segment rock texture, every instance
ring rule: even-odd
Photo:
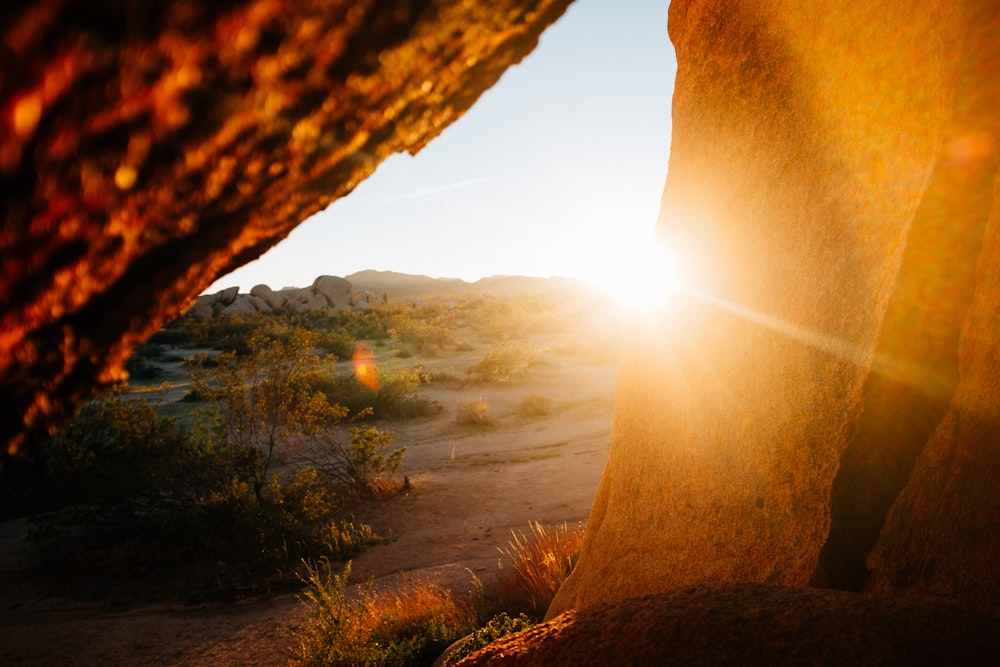
[[[685,665],[727,666],[826,665],[832,666],[995,665],[1000,657],[1000,619],[972,612],[893,600],[868,598],[842,591],[816,590],[749,584],[728,584],[687,588],[619,603],[597,605],[579,612],[569,612],[554,620],[502,639],[457,664],[466,667],[477,665],[503,665],[507,667],[550,667],[588,665]]]
[[[223,315],[251,315],[256,313],[275,314],[300,313],[314,311],[333,311],[351,308],[365,308],[385,300],[368,290],[355,290],[347,279],[333,276],[319,276],[309,288],[285,288],[276,292],[266,285],[255,285],[248,294],[239,293],[239,287],[230,287],[214,294],[200,296],[187,313],[201,318]]]
[[[178,315],[216,277],[260,255],[302,220],[350,191],[392,152],[417,151],[465,111],[510,66],[532,50],[542,30],[559,16],[571,0],[405,0],[383,4],[364,0],[256,0],[81,3],[37,0],[8,2],[0,12],[0,185],[3,225],[0,235],[0,438],[5,456],[90,392],[97,382],[115,378],[131,347],[171,317]]]
[[[1000,477],[996,310],[1000,293],[995,235],[997,167],[1000,156],[1000,7],[987,2],[829,2],[672,0],[668,28],[678,56],[670,163],[657,235],[687,265],[678,290],[658,318],[635,324],[620,377],[610,455],[591,515],[579,565],[554,602],[549,615],[701,582],[746,581],[803,586],[810,584],[934,598],[993,612],[1000,612]]]

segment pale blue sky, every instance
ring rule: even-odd
[[[238,284],[243,292],[262,282],[276,288],[309,285],[318,274],[347,275],[366,268],[473,280],[492,275],[572,276],[588,279],[626,264],[636,245],[646,245],[653,232],[669,154],[670,106],[676,63],[666,30],[668,0],[576,0],[561,20],[544,33],[536,50],[511,70],[464,115],[415,156],[394,155],[352,193],[303,223],[287,239],[260,258],[214,283],[207,292]]]

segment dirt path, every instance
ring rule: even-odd
[[[396,444],[408,446],[402,472],[410,478],[413,487],[405,496],[378,505],[366,519],[391,540],[360,555],[353,563],[353,576],[358,582],[374,576],[376,583],[390,583],[397,577],[417,573],[466,593],[471,580],[467,567],[487,584],[495,576],[500,549],[511,540],[511,530],[527,531],[530,520],[550,524],[585,522],[607,454],[616,371],[612,363],[596,363],[574,355],[547,355],[545,364],[532,370],[526,379],[491,386],[431,386],[425,395],[442,403],[446,410],[434,420],[391,425]],[[190,606],[163,604],[117,609],[105,603],[46,597],[16,578],[17,559],[24,531],[23,521],[0,524],[0,664],[38,667],[52,665],[78,666],[119,665],[155,666],[278,665],[287,663],[288,628],[306,612],[293,594],[229,605]],[[455,405],[460,401],[480,398],[489,403],[494,425],[483,429],[458,426],[455,421]],[[554,400],[551,415],[527,419],[517,409],[527,394],[541,394]]]

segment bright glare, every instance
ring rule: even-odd
[[[607,292],[614,301],[633,311],[649,314],[668,307],[672,296],[679,286],[680,274],[679,265],[675,256],[661,244],[651,240],[647,243],[621,252],[615,256],[605,258],[607,262],[600,276],[590,280],[598,287]]]

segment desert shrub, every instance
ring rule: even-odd
[[[487,341],[501,342],[516,337],[519,333],[524,322],[525,312],[513,297],[498,297],[491,295],[484,295],[466,315],[472,325]]]
[[[503,382],[509,380],[512,375],[526,369],[538,356],[538,351],[532,345],[515,341],[507,341],[491,347],[480,361],[468,370],[469,374],[481,381],[488,382]]]
[[[312,389],[317,377],[322,377],[324,359],[311,355],[317,335],[300,329],[291,333],[285,342],[258,333],[246,341],[250,352],[244,356],[233,352],[221,354],[216,358],[217,368],[193,374],[194,390],[207,398],[213,410],[214,437],[220,441],[220,447],[231,449],[244,464],[238,476],[250,484],[259,505],[272,470],[283,462],[289,449],[301,440],[315,434],[317,430],[339,422],[348,414],[345,408],[328,402],[323,394]]]
[[[192,347],[209,347],[242,355],[246,355],[252,352],[251,340],[256,336],[265,336],[270,339],[287,341],[294,332],[304,329],[287,316],[267,313],[255,313],[251,314],[226,315],[204,318],[187,315],[151,336],[150,341],[164,344],[181,345]]]
[[[358,587],[357,595],[348,595],[346,591],[350,570],[350,563],[338,574],[327,561],[316,564],[307,563],[306,576],[302,579],[309,586],[301,601],[310,608],[310,614],[293,631],[292,664],[302,666],[406,666],[431,665],[446,647],[472,630],[475,625],[474,612],[463,602],[456,599],[445,589],[429,583],[408,581],[392,593],[376,593],[371,585]]]
[[[377,390],[365,385],[357,379],[354,374],[325,376],[316,380],[314,388],[324,393],[330,403],[335,403],[346,408],[351,415],[358,415],[370,409],[369,417],[373,419],[394,419],[399,420],[429,417],[439,414],[444,408],[438,403],[424,398],[420,393],[421,386],[430,380],[429,376],[416,370],[400,370],[380,374]]]
[[[485,426],[491,424],[489,404],[481,399],[476,400],[459,402],[456,406],[456,422],[461,425],[466,426]]]
[[[545,416],[551,414],[553,407],[553,401],[549,397],[539,394],[529,394],[522,399],[520,406],[520,410],[521,414],[527,417],[536,417]]]
[[[485,625],[475,631],[449,654],[442,663],[446,667],[455,664],[467,656],[483,648],[499,639],[526,629],[536,624],[523,613],[512,618],[504,611],[491,618]]]
[[[423,319],[414,317],[411,313],[405,313],[396,317],[393,322],[392,335],[404,354],[409,356],[416,355],[426,356],[437,354],[441,348],[454,342],[454,331],[451,325],[444,322],[441,318]]]
[[[547,530],[538,522],[530,523],[530,536],[512,531],[513,539],[502,552],[507,558],[507,568],[501,566],[501,575],[497,585],[497,600],[502,609],[516,613],[521,612],[540,622],[559,588],[575,567],[583,537],[583,525],[571,529],[565,523],[554,529]]]
[[[120,580],[125,572],[181,573],[196,586],[238,587],[282,569],[303,556],[343,559],[380,540],[368,526],[344,519],[340,488],[322,472],[311,468],[272,476],[265,490],[255,490],[260,453],[211,436],[211,426],[192,435],[144,401],[123,398],[120,389],[100,396],[82,407],[74,420],[44,446],[46,468],[41,489],[48,510],[33,519],[32,534],[45,561],[57,561],[67,570],[85,562],[93,577],[110,576]],[[225,573],[216,572],[216,562],[228,563]]]
[[[402,462],[405,448],[390,449],[394,435],[389,431],[368,425],[349,428],[349,443],[345,444],[340,433],[333,430],[314,439],[314,444],[302,458],[308,465],[321,473],[335,486],[347,489],[356,496],[381,498],[393,495],[403,486],[394,477]]]
[[[287,343],[252,338],[254,352],[251,356],[219,355],[217,368],[209,374],[195,379],[195,388],[213,401],[217,423],[216,434],[227,446],[244,453],[249,466],[242,477],[251,481],[256,497],[263,502],[263,489],[272,469],[291,458],[307,461],[323,474],[326,483],[359,495],[383,496],[399,486],[391,480],[401,464],[404,449],[390,450],[392,432],[371,427],[351,428],[349,442],[344,442],[340,423],[355,409],[354,419],[370,416],[375,410],[360,400],[355,407],[340,390],[342,379],[328,374],[324,359],[310,354],[316,339],[315,333],[299,330],[290,335]],[[395,401],[403,401],[415,388],[420,378],[400,374],[389,377],[374,396],[377,405],[385,412],[392,413]],[[363,392],[372,393],[351,376],[351,399]],[[299,450],[318,452],[310,459],[304,459]]]
[[[353,349],[353,344],[360,340],[383,340],[389,338],[392,322],[401,309],[397,306],[382,305],[364,309],[344,310],[333,313],[313,311],[296,316],[293,322],[300,327],[315,331],[321,334],[321,341],[323,332],[339,331],[352,341],[351,349]],[[336,354],[342,358],[349,356],[350,349],[346,349],[346,355]]]
[[[193,391],[208,401],[188,431],[169,420],[159,418],[153,405],[111,394],[87,405],[68,428],[54,438],[48,448],[48,483],[62,495],[53,494],[54,509],[38,525],[35,536],[48,543],[85,536],[94,547],[105,548],[133,539],[135,558],[183,552],[174,567],[189,560],[221,585],[235,585],[282,570],[302,557],[346,558],[378,538],[369,527],[344,519],[344,495],[386,495],[401,486],[392,479],[401,462],[403,449],[390,450],[391,433],[368,427],[352,432],[350,444],[341,447],[339,424],[348,412],[311,387],[315,377],[325,372],[324,359],[310,354],[315,335],[292,330],[285,341],[253,337],[248,355],[220,354],[216,367],[195,372]],[[340,468],[293,465],[295,452],[306,445],[327,451]],[[228,562],[225,575],[211,572],[214,562]]]
[[[182,396],[180,400],[186,403],[203,403],[209,399],[197,389],[191,389]]]
[[[357,339],[345,330],[337,328],[320,331],[316,342],[316,346],[327,354],[331,354],[340,359],[349,359],[357,343]]]
[[[559,330],[565,330],[564,310],[552,295],[522,293],[501,296],[487,295],[464,304],[464,314],[471,327],[480,334],[483,339],[496,343],[519,338],[530,333],[552,333]]]
[[[122,386],[115,386],[84,405],[76,413],[72,421],[45,444],[43,450],[45,469],[42,494],[50,506],[63,511],[38,518],[44,532],[61,524],[74,523],[84,526],[132,524],[140,518],[159,513],[186,502],[195,491],[186,475],[190,462],[198,456],[177,421],[160,417],[155,407],[145,401],[124,398]]]
[[[163,346],[157,343],[147,341],[137,346],[123,365],[131,378],[148,380],[156,378],[163,374],[163,369],[155,362],[164,360],[165,352]]]
[[[190,345],[190,337],[186,332],[179,328],[173,328],[169,327],[159,330],[150,335],[148,342],[161,345],[175,346],[186,345]]]

